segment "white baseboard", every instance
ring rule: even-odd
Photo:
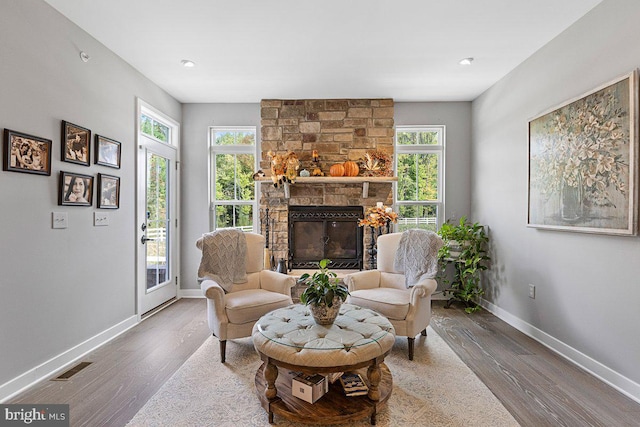
[[[106,330],[39,365],[0,386],[0,403],[4,402],[38,382],[51,376],[55,373],[67,367],[98,347],[106,343],[134,326],[138,324],[138,316],[134,315]]]
[[[481,300],[480,305],[488,311],[520,331],[544,345],[561,356],[590,373],[592,375],[611,386],[636,402],[640,403],[640,385],[592,358],[539,329],[486,300]]]
[[[201,290],[199,289],[178,289],[178,294],[180,298],[204,298],[204,296]]]

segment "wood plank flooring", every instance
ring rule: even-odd
[[[482,310],[470,315],[454,305],[446,310],[442,301],[434,301],[431,325],[456,353],[476,374],[503,404],[522,426],[640,426],[640,405],[566,360],[486,311]]]
[[[431,325],[439,334],[500,400],[522,426],[640,426],[640,405],[573,365],[486,311],[468,315],[455,306],[444,310],[442,301],[434,301]],[[206,302],[202,299],[182,299],[146,320],[111,342],[93,352],[81,360],[94,362],[67,381],[44,381],[14,399],[10,403],[70,403],[71,426],[124,426],[144,404],[210,335],[206,320]]]
[[[93,363],[66,381],[44,381],[7,403],[70,403],[71,426],[107,426],[111,427],[124,426],[170,377],[202,344],[211,335],[206,322],[206,301],[202,299],[182,299],[143,321],[137,326],[81,359]]]

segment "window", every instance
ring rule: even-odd
[[[167,125],[143,113],[141,116],[140,125],[140,131],[144,134],[150,137],[165,143],[171,143],[171,137],[170,130],[171,128]]]
[[[396,167],[398,179],[396,187],[396,206],[399,214],[398,231],[402,231],[412,228],[419,228],[437,231],[440,224],[443,210],[443,200],[444,176],[443,171],[444,159],[444,126],[418,126],[404,127],[398,126],[395,133]]]
[[[255,195],[256,191],[256,185],[253,178],[254,170],[256,170],[256,127],[211,127],[209,134],[210,143],[211,197],[211,230],[226,228],[238,228],[244,231],[253,231],[256,207]]]

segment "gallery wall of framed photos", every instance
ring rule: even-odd
[[[93,206],[95,193],[95,206],[99,209],[118,209],[120,205],[120,177],[102,173],[96,175],[66,170],[60,170],[58,179],[57,194],[58,206]],[[93,148],[93,165],[117,169],[121,168],[121,142],[96,133],[92,145],[92,132],[89,128],[61,119],[61,138],[60,145],[61,161],[91,168],[91,153]],[[53,140],[48,138],[5,128],[3,134],[3,171],[25,173],[38,175],[51,176]]]

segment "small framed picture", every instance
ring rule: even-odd
[[[95,164],[116,168],[120,168],[121,156],[121,143],[117,141],[96,134],[95,139]]]
[[[90,149],[91,131],[83,127],[64,121],[62,121],[62,161],[90,166]]]
[[[91,206],[92,200],[94,177],[92,176],[62,171],[60,173],[58,204],[60,205],[79,206]]]
[[[120,184],[120,179],[119,177],[103,174],[98,174],[98,185],[99,189],[97,201],[97,207],[104,209],[119,209]]]
[[[7,129],[4,129],[4,145],[3,170],[8,171],[21,172],[51,176],[51,158],[52,142],[51,140],[25,134]]]

